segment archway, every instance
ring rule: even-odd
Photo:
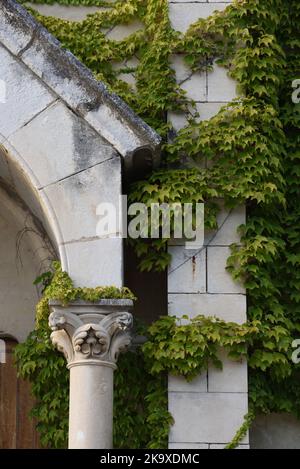
[[[129,171],[135,167],[143,171],[159,162],[160,138],[116,96],[109,93],[104,84],[95,80],[91,73],[13,0],[8,0],[0,5],[0,49],[1,79],[5,86],[5,99],[0,104],[0,173],[4,204],[0,205],[0,212],[9,206],[3,218],[15,235],[20,232],[31,258],[26,269],[26,289],[23,285],[20,291],[27,292],[32,288],[30,269],[36,270],[35,255],[49,249],[49,243],[76,286],[123,286],[123,241],[118,230],[104,237],[96,231],[98,223],[97,207],[102,202],[112,202],[117,208],[122,191],[122,167]],[[86,356],[80,356],[79,364],[69,363],[71,396],[70,413],[70,433],[74,440],[70,447],[111,448],[112,418],[112,374],[117,356],[116,349],[108,350],[109,360],[84,360]],[[130,309],[132,302],[119,299],[115,305],[109,300],[105,307],[107,334],[117,332],[127,341],[124,328],[131,325],[131,317],[126,308]],[[77,321],[83,307],[90,331],[98,330],[102,314],[102,305],[98,304],[96,313],[90,311],[91,305],[87,301],[85,305],[72,305],[78,312],[69,311]],[[111,379],[106,392],[107,400],[93,399],[93,389],[108,373]],[[11,255],[14,251],[13,236],[9,230],[5,233],[11,257],[0,269],[0,277],[5,265],[13,265]],[[66,339],[67,331],[57,329],[53,322],[57,338]],[[93,379],[82,379],[90,370],[93,366]],[[109,408],[107,419],[97,418]],[[81,372],[80,387],[75,377]],[[83,393],[81,397],[75,391],[80,388]],[[69,336],[68,348],[72,348],[72,342]],[[9,312],[6,307],[4,313],[6,320]],[[147,164],[138,164],[141,157]],[[76,420],[79,414],[81,431]],[[99,434],[100,422],[104,429]],[[36,242],[39,248],[32,249]]]

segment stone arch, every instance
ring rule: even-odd
[[[73,278],[76,285],[95,286],[99,284],[121,286],[123,282],[123,243],[117,232],[104,239],[97,235],[97,205],[102,202],[113,202],[118,209],[120,196],[122,192],[122,170],[133,178],[136,170],[140,173],[156,166],[159,160],[160,139],[149,127],[130,110],[122,100],[107,91],[104,84],[95,80],[90,72],[67,51],[63,50],[58,42],[20,6],[12,0],[0,5],[0,48],[1,78],[6,84],[6,101],[0,104],[0,143],[2,147],[2,164],[0,159],[0,176],[13,186],[43,226],[57,250],[63,267]]]

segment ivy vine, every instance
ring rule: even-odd
[[[154,393],[163,393],[157,382],[163,383],[163,373],[169,371],[194,377],[211,360],[217,364],[216,348],[230,346],[230,353],[246,356],[248,360],[250,412],[234,441],[235,446],[257,412],[291,412],[300,418],[299,366],[291,361],[291,343],[300,335],[300,188],[299,184],[300,106],[292,102],[292,81],[300,77],[300,41],[298,31],[300,19],[300,3],[295,0],[236,0],[223,11],[214,13],[210,18],[197,20],[184,35],[174,31],[170,23],[167,0],[129,0],[110,3],[85,0],[60,0],[61,4],[99,5],[104,7],[79,23],[33,14],[69,49],[115,92],[119,94],[139,115],[160,133],[164,141],[162,167],[147,179],[134,184],[129,195],[129,200],[149,204],[154,201],[173,203],[184,200],[204,201],[207,208],[206,221],[209,228],[216,228],[217,200],[221,198],[229,208],[245,203],[247,210],[247,223],[240,228],[241,244],[233,246],[227,267],[235,280],[245,283],[248,300],[248,322],[242,326],[227,324],[200,316],[189,325],[177,326],[173,318],[162,318],[148,330],[149,339],[142,351],[127,360],[141,359],[141,366],[148,370],[142,386],[154,387],[147,402],[147,411],[138,412],[133,401],[131,414],[116,422],[118,446],[161,445],[171,419],[161,405],[156,411]],[[210,120],[200,121],[194,106],[177,82],[171,63],[172,54],[181,54],[193,73],[209,71],[215,62],[227,68],[229,75],[239,83],[240,97],[225,106]],[[165,269],[170,260],[166,252],[166,240],[160,239],[151,244],[135,243],[142,269]],[[119,42],[110,38],[106,31],[119,24],[128,24],[138,19],[142,27]],[[184,112],[187,118],[187,125],[176,134],[167,118],[169,111]],[[140,437],[132,432],[136,419],[146,418],[145,432]],[[151,440],[156,431],[147,433],[150,427],[163,430],[160,441]],[[59,444],[45,426],[45,441],[54,445]],[[55,359],[49,354],[49,376],[56,373]],[[38,366],[37,346],[33,351],[32,367]],[[41,387],[35,394],[41,397],[48,390]],[[135,76],[135,86],[123,78]],[[151,357],[152,365],[147,369],[147,357]],[[160,379],[155,381],[152,374],[157,372]],[[144,390],[134,388],[138,396]],[[165,396],[156,400],[165,404]],[[53,393],[54,406],[59,405]],[[38,342],[40,349],[48,345]],[[44,409],[36,411],[40,418]],[[49,0],[33,3],[53,3]],[[123,391],[117,387],[120,399]],[[118,379],[123,383],[121,373]]]

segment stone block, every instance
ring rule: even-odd
[[[203,373],[195,378],[189,383],[184,377],[180,376],[169,375],[168,380],[168,388],[169,392],[207,392],[207,373],[203,371]]]
[[[200,119],[201,121],[208,120],[216,115],[220,110],[223,105],[224,107],[224,103],[220,102],[201,102],[196,104],[197,111],[200,115]]]
[[[121,287],[123,284],[123,240],[120,238],[105,238],[107,239],[83,240],[65,245],[60,247],[60,252],[64,261],[62,265],[64,269],[68,271],[76,286],[86,286],[90,287],[103,286],[114,286]]]
[[[207,279],[208,277],[207,289],[208,293],[238,293],[242,294],[246,292],[245,291],[242,285],[238,282],[234,282],[230,273],[226,271],[227,260],[230,254],[230,250],[229,247],[208,246],[207,249]]]
[[[201,121],[208,120],[217,114],[224,103],[215,103],[201,102],[197,102],[195,105],[196,111],[201,115],[196,121]],[[179,130],[187,125],[187,119],[185,113],[181,112],[174,112],[172,111],[168,113],[168,119],[172,124],[175,130],[176,131],[180,131]],[[190,110],[193,112],[193,109]]]
[[[52,5],[42,4],[41,5],[37,4],[33,4],[29,2],[29,6],[30,6],[36,10],[41,14],[47,16],[51,16],[62,19],[70,21],[81,21],[86,18],[88,14],[92,14],[98,11],[104,10],[105,9],[93,6],[84,6],[62,5],[56,4]]]
[[[215,64],[213,71],[208,72],[207,77],[207,81],[208,93],[207,100],[214,102],[229,102],[233,100],[237,96],[236,83],[233,79],[228,76],[228,71],[224,68]]]
[[[209,447],[209,449],[217,450],[220,449],[225,449],[226,445],[224,444],[210,444]],[[244,449],[248,450],[251,447],[248,445],[238,445],[235,449],[239,450]]]
[[[98,205],[103,202],[111,202],[118,211],[119,197],[121,193],[121,162],[119,157],[115,157],[56,183],[48,186],[41,191],[47,198],[52,208],[59,225],[62,239],[62,243],[71,244],[80,240],[84,241],[98,238],[100,233],[97,233],[97,225],[100,220],[100,216],[96,212]],[[115,235],[112,231],[109,235]]]
[[[212,3],[194,3],[170,3],[170,17],[171,23],[174,29],[180,31],[185,32],[191,24],[195,22],[200,18],[205,18],[213,14],[214,10],[224,10],[229,4],[224,2]]]
[[[169,449],[175,450],[176,449],[184,449],[201,450],[205,450],[209,449],[209,445],[204,443],[186,443],[182,442],[184,443],[169,443]]]
[[[52,102],[55,100],[55,96],[25,67],[18,62],[6,49],[0,45],[1,80],[5,81],[6,87],[6,102],[0,104],[0,134],[7,138],[14,132],[29,122],[35,116],[47,107]]]
[[[168,289],[170,293],[176,293],[178,292],[187,293],[206,292],[206,253],[205,249],[201,250],[186,249],[181,246],[170,246],[169,249],[172,259],[168,274]]]
[[[216,393],[220,392],[225,393],[227,392],[230,393],[234,392],[239,393],[248,393],[248,379],[247,364],[246,360],[234,361],[229,359],[226,351],[222,350],[219,354],[221,360],[223,364],[223,370],[216,369],[213,365],[209,365],[208,374],[208,392]]]
[[[11,144],[26,160],[34,173],[40,189],[96,165],[113,157],[117,153],[99,135],[96,131],[89,126],[83,119],[79,117],[66,107],[62,102],[58,101],[37,116],[27,125],[19,130],[11,136],[9,140]]]
[[[177,82],[181,85],[182,89],[186,91],[188,97],[195,101],[206,101],[207,97],[207,86],[206,73],[192,73],[190,68],[186,64],[183,56],[179,55],[173,55],[171,60],[171,64],[172,68],[176,71],[176,76]]]
[[[120,24],[110,29],[106,35],[107,38],[119,41],[123,40],[130,35],[141,29],[144,29],[144,24],[137,20],[135,20],[127,24]]]
[[[169,410],[173,416],[175,422],[170,431],[170,442],[186,442],[195,443],[199,442],[214,443],[221,443],[225,444],[231,441],[235,434],[242,424],[244,415],[247,413],[248,402],[248,398],[247,394],[237,393],[180,393],[171,392],[169,395]],[[248,444],[248,435],[240,442],[243,444]]]
[[[215,231],[206,231],[205,236],[205,244],[208,244],[210,246],[229,246],[234,243],[240,244],[240,237],[237,230],[240,225],[245,224],[246,220],[246,214],[244,206],[240,206],[231,210],[225,209],[223,206],[217,217],[219,229]]]
[[[28,16],[25,17],[23,8],[17,4],[10,5],[6,2],[1,2],[0,9],[0,21],[1,25],[0,34],[0,42],[4,44],[13,54],[18,54],[21,50],[27,46],[33,34],[35,27],[34,20]],[[2,71],[2,60],[0,60],[1,64],[1,73]]]
[[[241,324],[246,321],[246,296],[237,294],[169,294],[168,298],[169,304],[169,314],[179,316],[186,314],[192,317],[194,317],[200,314],[207,316],[215,316],[221,319],[231,322],[236,322]]]

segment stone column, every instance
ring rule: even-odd
[[[63,352],[67,360],[67,366],[70,371],[69,449],[112,449],[113,399],[113,373],[116,368],[118,354],[126,350],[131,341],[129,330],[132,325],[132,316],[129,312],[132,308],[133,304],[131,300],[102,300],[96,303],[89,303],[82,301],[76,301],[66,306],[54,301],[50,303],[51,313],[49,317],[49,324],[52,330],[51,338],[53,343],[59,351]]]

